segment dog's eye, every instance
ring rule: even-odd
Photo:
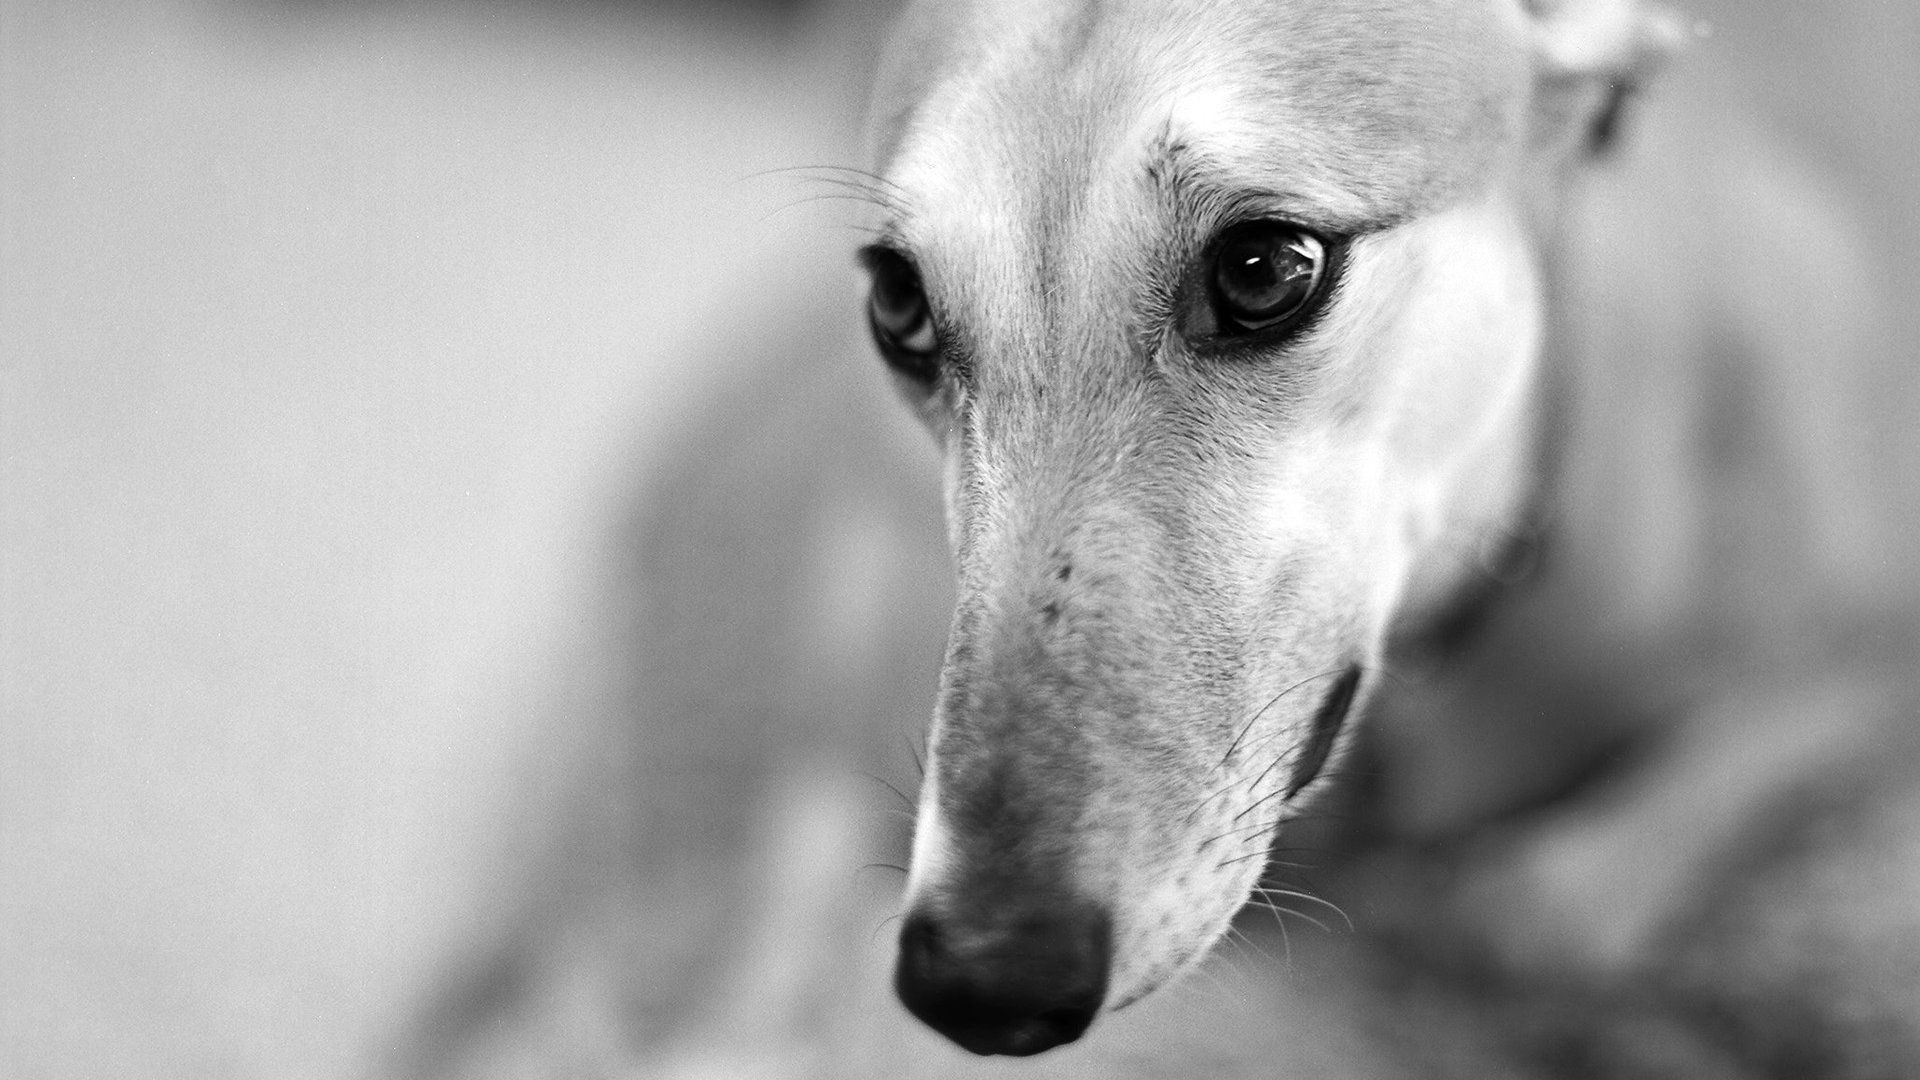
[[[1317,237],[1294,226],[1273,222],[1254,222],[1234,228],[1221,239],[1210,269],[1211,301],[1219,335],[1234,335],[1266,330],[1289,323],[1309,311],[1328,275],[1328,252],[1325,244]]]
[[[893,368],[921,382],[932,382],[938,373],[938,342],[931,310],[917,269],[904,255],[890,248],[877,246],[863,250],[862,258],[872,278],[867,308],[869,325],[879,351]]]

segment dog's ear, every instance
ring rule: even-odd
[[[1581,147],[1590,156],[1602,155],[1614,146],[1627,102],[1685,43],[1691,32],[1674,13],[1642,0],[1521,0],[1530,37],[1537,80],[1536,137],[1545,145],[1562,147],[1553,157]]]
[[[1637,0],[1522,0],[1529,19],[1537,68],[1548,79],[1584,80],[1588,79],[1639,84],[1655,73],[1686,41],[1690,33],[1678,16],[1663,8]]]

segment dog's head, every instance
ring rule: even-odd
[[[1508,0],[1441,5],[1411,0],[936,0],[910,13],[876,101],[884,228],[862,256],[873,279],[869,315],[880,352],[945,451],[952,541],[960,582],[915,840],[897,988],[920,1017],[975,1052],[1032,1053],[1076,1037],[1097,1014],[1135,1000],[1204,954],[1250,895],[1272,836],[1339,756],[1346,716],[1365,696],[1390,623],[1444,595],[1486,532],[1502,528],[1525,494],[1531,460],[1530,391],[1539,339],[1542,237],[1565,169],[1614,81],[1640,62],[1650,25],[1630,4],[1580,0],[1545,12]]]

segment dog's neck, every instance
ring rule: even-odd
[[[1624,78],[1609,85],[1591,104],[1588,122],[1577,126],[1566,158],[1534,178],[1532,237],[1542,278],[1542,342],[1531,382],[1505,418],[1506,428],[1485,441],[1458,471],[1473,479],[1455,488],[1450,505],[1454,526],[1418,558],[1389,643],[1390,659],[1443,657],[1468,644],[1508,600],[1538,575],[1554,527],[1573,384],[1565,367],[1567,349],[1557,305],[1564,302],[1565,285],[1560,256],[1566,205],[1579,198],[1590,171],[1614,153],[1629,121],[1637,82]]]

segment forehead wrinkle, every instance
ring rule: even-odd
[[[1377,202],[1398,196],[1410,204],[1403,215],[1427,206],[1480,162],[1478,152],[1512,128],[1502,108],[1528,70],[1511,6],[1491,0],[1433,5],[1392,0],[1319,0],[1254,4],[1228,0],[924,0],[915,7],[883,97],[906,107],[889,113],[882,157],[892,159],[908,129],[922,125],[941,99],[991,84],[1003,92],[1007,118],[1037,116],[1044,127],[1108,102],[1115,88],[1135,88],[1148,100],[1170,92],[1212,99],[1192,119],[1237,128],[1229,142],[1247,147],[1250,161],[1292,161]]]
[[[1286,154],[1366,198],[1382,216],[1409,217],[1438,207],[1487,174],[1486,166],[1517,131],[1516,103],[1524,100],[1531,71],[1523,41],[1495,4],[1405,5],[1386,0],[1338,0],[1352,18],[1316,24],[1311,38],[1274,44],[1249,56],[1239,107],[1259,119],[1246,148],[1254,160],[1275,160]],[[1304,9],[1287,9],[1300,18]]]
[[[1056,73],[1057,97],[1086,98],[1086,106],[1049,112],[1044,123],[1026,121],[1038,96],[1034,85],[974,84],[961,89],[939,107],[939,123],[917,123],[901,142],[887,174],[907,192],[907,210],[888,223],[884,232],[918,255],[931,290],[943,294],[949,311],[968,327],[971,345],[984,352],[1019,352],[1066,363],[1095,351],[1100,330],[1069,311],[1114,275],[1118,243],[1090,244],[1090,215],[1109,216],[1115,177],[1136,166],[1138,152],[1113,135],[1117,121],[1133,114],[1109,94],[1096,94],[1098,78],[1085,71]]]
[[[1439,207],[1471,184],[1518,128],[1513,103],[1523,100],[1530,73],[1524,40],[1498,3],[1405,4],[1402,0],[1328,0],[1260,5],[1198,0],[1205,13],[1187,12],[1157,48],[1141,52],[1142,73],[1160,86],[1169,105],[1174,145],[1184,144],[1196,162],[1192,175],[1226,188],[1301,199],[1301,210],[1320,207],[1330,227],[1390,223]]]
[[[1370,206],[1358,196],[1266,161],[1244,161],[1204,148],[1205,136],[1191,137],[1176,133],[1170,120],[1166,131],[1148,147],[1142,172],[1160,207],[1178,230],[1209,235],[1235,219],[1278,218],[1328,234],[1351,234],[1389,226],[1403,217],[1391,207]]]
[[[1112,51],[1108,47],[1111,0],[919,0],[902,19],[877,82],[870,112],[872,158],[885,166],[896,160],[916,130],[932,126],[949,128],[983,98],[1000,101],[1003,119],[1017,121],[1041,104],[1048,124],[1074,119],[1074,110],[1059,108],[1060,100]],[[1115,85],[1105,82],[1089,100],[1100,103]]]
[[[975,348],[990,348],[1003,343],[987,340],[1003,327],[1024,324],[1038,284],[1037,269],[1029,255],[1033,248],[1030,207],[1008,165],[991,155],[969,153],[952,139],[931,134],[905,149],[895,171],[901,185],[914,193],[909,211],[889,222],[886,228],[916,259],[930,294],[949,314],[967,324]],[[971,317],[982,312],[997,313],[998,317],[984,320]]]

